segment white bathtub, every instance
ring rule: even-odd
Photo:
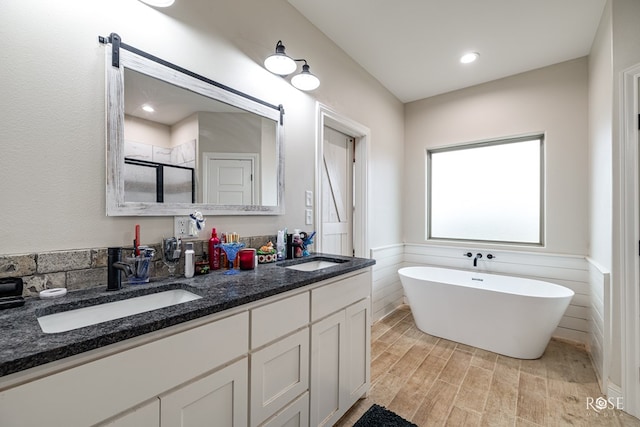
[[[425,333],[512,357],[524,359],[535,359],[541,356],[574,294],[572,290],[559,285],[537,280],[451,269],[431,267],[406,267],[398,271],[407,298],[417,327]]]

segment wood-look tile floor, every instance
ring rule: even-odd
[[[373,403],[383,406],[419,426],[518,426],[640,426],[639,420],[623,412],[607,408],[596,411],[595,399],[601,396],[594,371],[585,348],[553,339],[541,358],[536,360],[515,359],[429,335],[417,329],[408,306],[403,306],[372,326],[372,342],[371,389],[368,397],[359,401],[336,425],[341,426],[352,426]],[[592,406],[588,406],[588,398],[592,399]]]

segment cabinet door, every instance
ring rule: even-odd
[[[311,401],[310,410],[310,422],[311,426],[326,425],[333,425],[345,411],[341,406],[341,402],[345,402],[344,391],[340,378],[346,368],[345,357],[341,356],[345,352],[346,344],[345,322],[346,318],[345,310],[342,310],[312,325],[311,330],[311,373],[310,396]]]
[[[371,321],[371,303],[369,298],[367,298],[346,308],[346,333],[347,337],[346,374],[345,380],[348,393],[344,404],[347,408],[351,406],[368,391],[370,383],[370,369],[371,349],[370,345],[371,333],[370,325]]]
[[[275,413],[308,389],[309,383],[309,330],[305,328],[262,349],[251,356],[251,426],[256,426]]]
[[[105,424],[100,424],[101,427],[160,427],[160,403],[159,399],[154,399],[154,400],[122,415]]]
[[[247,427],[248,383],[248,365],[247,356],[231,365],[208,375],[160,397],[161,409],[161,427],[198,427],[202,426],[231,427]]]

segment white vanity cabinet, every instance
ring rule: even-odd
[[[212,315],[28,370],[0,380],[0,426],[29,426],[42,425],[132,427],[197,427],[207,425],[238,427],[303,427],[334,424],[358,398],[368,392],[370,373],[371,270],[365,268]],[[46,411],[34,410],[34,404],[46,404]]]
[[[247,357],[248,347],[249,314],[245,311],[228,317],[220,316],[211,320],[203,319],[163,330],[111,346],[107,348],[70,358],[26,372],[31,378],[20,378],[15,386],[4,388],[0,382],[0,426],[46,426],[84,427],[92,425],[137,426],[155,425],[155,401],[166,392],[183,386],[215,372],[225,369],[228,364]],[[46,410],[34,410],[34,405],[45,405]],[[246,390],[246,368],[244,382]]]
[[[250,427],[298,427],[332,425],[360,398],[368,392],[370,380],[371,269],[366,269],[315,284],[309,291],[265,305],[252,311],[250,402]],[[267,343],[271,342],[254,352],[253,348]]]
[[[309,386],[309,345],[310,298],[309,291],[276,301],[251,310],[251,335],[250,426],[255,427],[263,424],[272,426],[283,425],[278,423],[287,421],[286,416],[281,414],[273,419],[269,419],[307,391]],[[308,416],[301,420],[300,427],[308,425]]]
[[[310,422],[312,426],[332,425],[361,397],[368,391],[370,383],[370,324],[371,314],[370,289],[371,283],[370,274],[364,273],[333,284],[311,290],[313,324],[311,325]]]
[[[243,427],[247,425],[248,383],[247,373],[248,369],[248,357],[244,358],[230,365],[184,385],[175,390],[162,395],[143,405],[127,412],[100,426],[104,427],[196,427],[214,425],[218,427]]]

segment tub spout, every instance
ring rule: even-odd
[[[477,253],[473,261],[473,266],[476,267],[477,267],[477,263],[478,259],[482,258],[482,254],[481,253]]]

